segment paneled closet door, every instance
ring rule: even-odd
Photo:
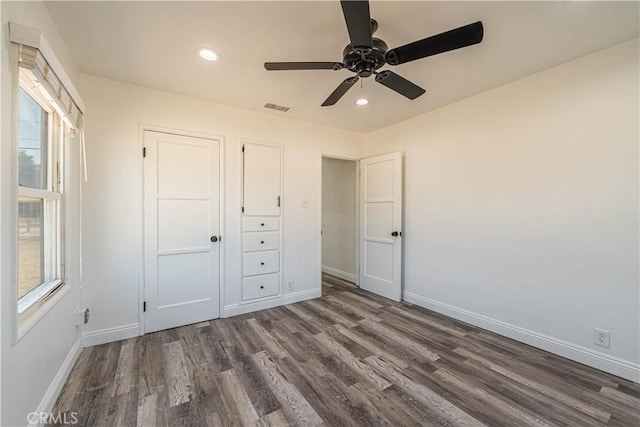
[[[145,131],[144,140],[146,155],[144,159],[144,209],[145,309],[144,316],[146,333],[219,318],[220,244],[218,237],[220,228],[220,141],[158,132]]]
[[[280,216],[281,179],[281,150],[279,146],[264,145],[257,143],[244,143],[243,180],[243,204],[245,216]]]

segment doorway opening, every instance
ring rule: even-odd
[[[358,233],[358,161],[351,159],[345,159],[323,156],[322,161],[322,295],[324,295],[351,290],[357,287],[358,279],[359,254]]]

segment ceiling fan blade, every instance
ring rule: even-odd
[[[385,60],[390,65],[397,65],[460,48],[476,44],[481,42],[483,38],[483,23],[479,21],[443,33],[420,40],[388,51]]]
[[[369,1],[355,0],[342,0],[341,4],[352,47],[356,50],[359,48],[364,48],[371,49],[372,45],[372,31],[369,5]]]
[[[343,64],[335,62],[266,62],[264,65],[266,70],[274,71],[289,70],[338,70],[343,68]]]
[[[346,79],[334,90],[324,102],[321,106],[332,106],[359,80],[359,76],[355,76]]]
[[[381,72],[376,75],[375,80],[379,83],[387,87],[412,100],[420,96],[425,93],[425,90],[406,79],[390,71],[386,70]]]

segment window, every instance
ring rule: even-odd
[[[62,204],[63,203],[61,165],[63,146],[62,142],[66,136],[67,128],[48,100],[32,89],[36,84],[21,74],[18,98],[18,244],[18,279],[17,283],[18,311],[20,315],[57,289],[63,283],[62,231]]]

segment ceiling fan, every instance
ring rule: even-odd
[[[365,78],[375,75],[375,81],[412,100],[424,94],[425,90],[408,80],[389,70],[377,71],[386,64],[393,66],[479,43],[483,40],[483,24],[479,21],[390,50],[384,41],[373,36],[378,27],[377,22],[370,17],[369,2],[360,0],[342,0],[341,4],[351,43],[343,49],[343,62],[265,62],[264,67],[270,71],[297,70],[339,70],[345,68],[357,74],[346,79],[331,93],[321,106],[332,106],[361,78]]]

